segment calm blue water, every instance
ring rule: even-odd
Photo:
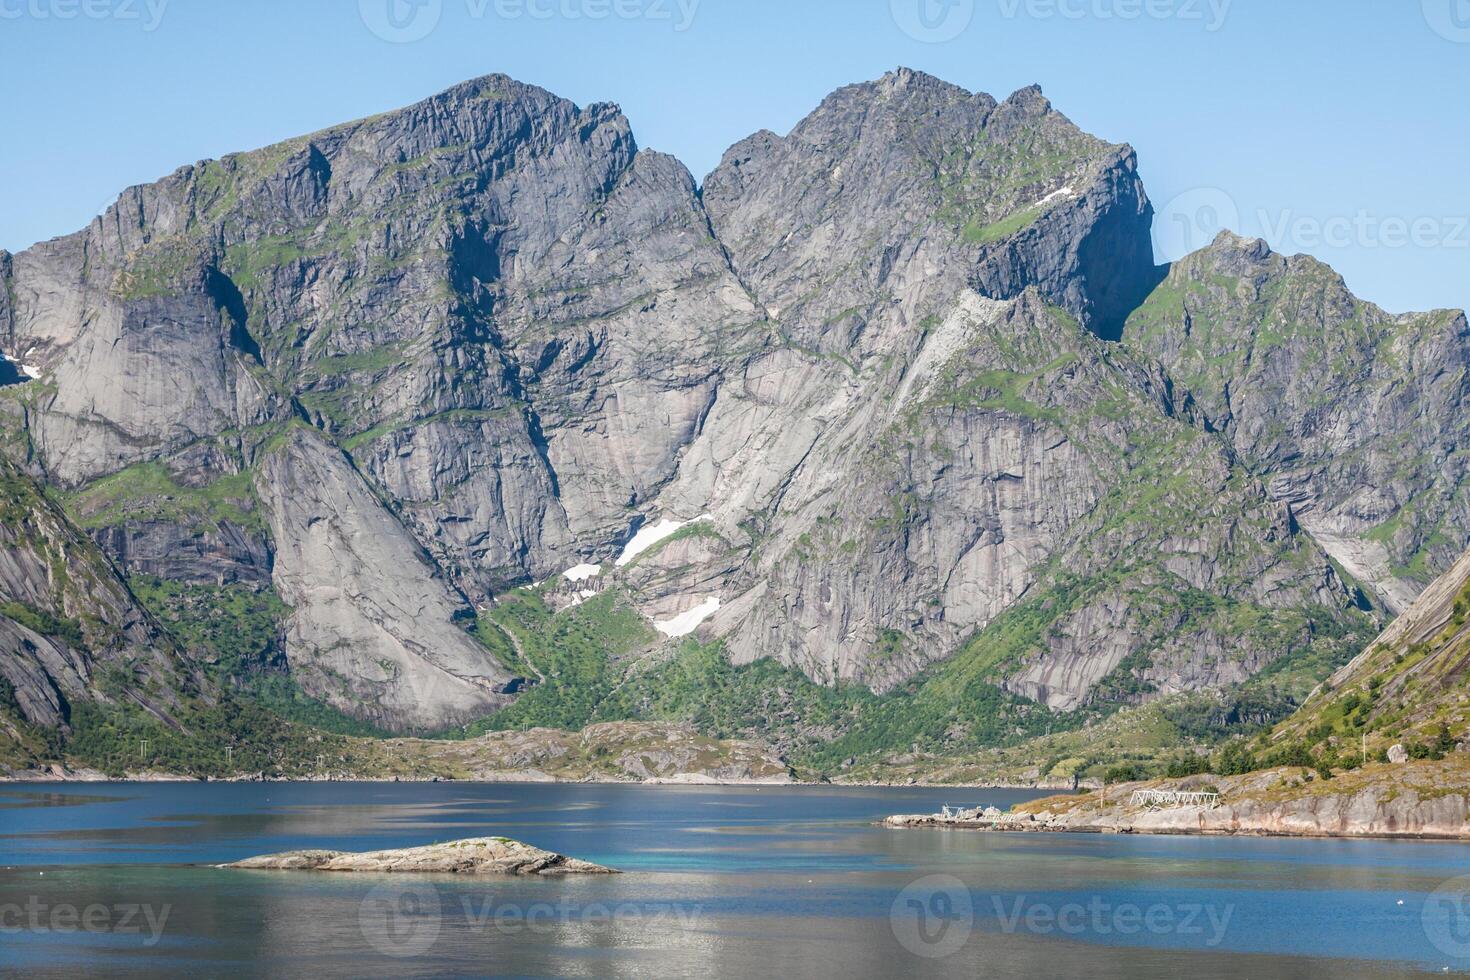
[[[985,976],[1214,977],[1393,976],[1470,970],[1470,883],[1470,846],[1440,843],[994,834],[958,831],[883,829],[874,823],[889,812],[930,812],[946,802],[1008,806],[1032,793],[963,790],[465,784],[122,784],[0,788],[0,970],[31,975],[250,974],[312,977],[392,975],[645,976]],[[244,872],[211,866],[250,855],[306,847],[364,850],[498,833],[618,868],[619,876],[542,879]]]

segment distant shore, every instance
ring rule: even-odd
[[[1073,833],[1438,840],[1470,840],[1470,759],[1460,753],[1441,760],[1394,764],[1373,764],[1324,779],[1303,768],[1279,768],[1230,777],[1204,776],[1113,785],[1099,792],[1049,797],[1020,804],[1009,813],[989,812],[958,821],[938,814],[894,815],[883,821],[888,827],[960,829],[1007,833]],[[1157,804],[1149,795],[1209,792],[1209,803]]]
[[[322,776],[277,776],[258,774],[240,774],[229,776],[194,776],[151,771],[112,776],[93,769],[48,770],[27,770],[0,775],[0,783],[23,784],[67,783],[177,783],[302,782],[522,784],[610,784],[664,786],[795,787],[834,788],[920,789],[1028,791],[1060,793],[1072,793],[1071,784],[991,781],[966,783],[851,781],[767,778],[761,779],[730,779],[711,777],[699,773],[638,779],[603,775],[575,777],[554,775],[535,770],[477,774],[476,778],[459,779],[436,775],[415,775],[374,776],[345,773]]]

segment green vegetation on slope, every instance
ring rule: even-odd
[[[456,733],[464,738],[491,731],[546,727],[578,730],[594,720],[598,707],[620,679],[612,661],[647,645],[654,638],[650,626],[616,593],[604,593],[556,616],[534,590],[520,589],[505,596],[477,625],[476,634],[503,661],[539,681],[526,689],[512,705]]]
[[[81,647],[85,639],[80,622],[74,619],[60,617],[50,612],[38,609],[17,601],[10,601],[0,604],[0,615],[13,620],[31,631],[45,636],[57,638],[73,647]]]
[[[131,520],[166,520],[187,525],[227,522],[252,530],[262,529],[250,472],[223,477],[204,487],[190,487],[177,483],[166,468],[158,463],[139,463],[63,496],[62,500],[69,517],[81,528],[92,529],[119,525]]]
[[[237,582],[218,586],[185,583],[142,575],[132,577],[128,584],[142,605],[157,617],[196,659],[207,665],[210,675],[239,702],[264,708],[279,718],[318,730],[345,735],[370,736],[389,734],[370,724],[351,717],[301,691],[294,679],[283,672],[282,625],[290,610],[271,589]]]
[[[215,586],[191,584],[138,574],[129,580],[129,586],[139,601],[163,623],[195,657],[212,664],[227,676],[236,677],[260,669],[278,653],[281,623],[289,609],[271,589],[237,583]]]
[[[348,748],[344,738],[283,721],[276,713],[253,701],[226,696],[216,703],[192,702],[179,714],[177,727],[160,722],[155,716],[130,703],[108,705],[83,701],[74,706],[70,720],[72,733],[61,740],[59,748],[76,763],[91,766],[113,776],[146,769],[193,776],[217,776],[260,772],[270,776],[301,777],[318,772],[317,755],[334,758]]]
[[[1463,694],[1470,679],[1466,665],[1470,660],[1470,581],[1464,582],[1442,610],[1411,609],[1405,616],[1443,625],[1420,639],[1413,639],[1422,626],[1417,620],[1400,624],[1399,640],[1372,644],[1346,678],[1337,678],[1337,687],[1329,683],[1295,716],[1273,733],[1269,746],[1296,746],[1316,756],[1362,756],[1365,745],[1370,756],[1382,755],[1392,743],[1404,744],[1411,757],[1428,757],[1445,750],[1446,732],[1456,739],[1465,736],[1470,722],[1470,706]]]

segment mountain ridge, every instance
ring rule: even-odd
[[[1204,299],[1237,336],[1257,336],[1271,314],[1192,270],[1242,252],[1249,268],[1277,261],[1228,239],[1167,270],[1152,265],[1149,204],[1132,149],[1083,134],[1032,85],[1002,101],[905,69],[835,91],[784,137],[763,130],[735,144],[701,186],[676,158],[641,148],[616,105],[576,105],[497,74],[471,80],[410,106],[215,161],[202,161],[130,190],[84,230],[0,260],[0,348],[41,376],[0,389],[8,450],[65,496],[69,514],[127,572],[213,589],[239,584],[289,597],[279,642],[305,692],[373,725],[413,731],[464,724],[555,678],[487,622],[520,595],[544,604],[554,631],[595,595],[649,624],[686,621],[740,666],[773,659],[820,683],[914,693],[946,726],[924,737],[968,739],[1001,691],[1062,715],[1243,683],[1283,664],[1344,661],[1371,620],[1358,610],[1357,582],[1379,596],[1436,568],[1463,536],[1466,474],[1429,452],[1436,422],[1422,426],[1426,458],[1370,509],[1351,494],[1393,461],[1293,472],[1220,407],[1208,373],[1188,374]],[[1459,383],[1412,386],[1374,346],[1361,356],[1382,367],[1384,418],[1454,419],[1467,394]],[[634,670],[678,645],[653,638],[605,646],[597,671]],[[1350,559],[1401,513],[1381,550],[1414,574],[1376,577]],[[668,520],[683,527],[627,568],[612,562],[634,535]],[[1317,443],[1299,403],[1251,406]],[[291,466],[340,493],[281,492]],[[1310,500],[1342,547],[1301,529]],[[1372,427],[1343,384],[1339,424]],[[1436,349],[1463,364],[1465,347],[1451,325]],[[354,542],[398,542],[370,558]]]

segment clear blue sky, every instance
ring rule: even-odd
[[[1470,0],[579,0],[255,0],[230,4],[201,0],[0,0],[0,67],[8,84],[0,140],[0,246],[14,251],[82,226],[128,185],[156,179],[183,163],[257,146],[416,100],[466,78],[499,70],[575,100],[620,102],[642,145],[677,154],[701,180],[728,145],[760,127],[785,132],[833,88],[905,65],[999,96],[1038,81],[1057,107],[1091,132],[1136,146],[1147,187],[1161,214],[1156,236],[1162,259],[1198,244],[1221,219],[1288,252],[1309,251],[1337,267],[1356,291],[1394,311],[1470,304]],[[379,33],[427,36],[398,44],[374,34]]]

